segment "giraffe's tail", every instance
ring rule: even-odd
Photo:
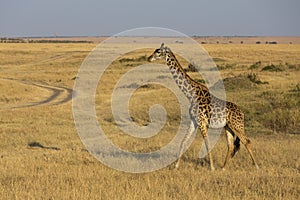
[[[228,124],[229,129],[233,132],[233,134],[235,137],[234,145],[234,149],[231,155],[232,158],[236,153],[237,153],[240,148],[240,142],[246,146],[251,143],[250,140],[245,134],[243,129],[241,130],[237,129],[235,126],[231,126],[231,124]]]
[[[234,156],[238,151],[240,148],[240,138],[238,137],[237,136],[234,142],[234,148],[232,154],[231,152],[231,157],[235,157]]]

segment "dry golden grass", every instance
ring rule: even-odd
[[[179,169],[175,170],[173,165],[151,173],[135,174],[120,172],[105,166],[88,153],[78,137],[74,124],[71,107],[71,101],[62,104],[54,105],[61,99],[66,99],[68,94],[62,92],[57,98],[38,106],[10,109],[17,105],[26,105],[47,100],[53,91],[34,85],[50,86],[55,89],[72,88],[76,74],[83,60],[96,44],[0,44],[0,133],[0,199],[201,199],[300,199],[300,160],[299,109],[300,45],[248,45],[244,44],[218,45],[204,45],[204,47],[216,61],[221,68],[221,73],[224,79],[228,99],[240,105],[246,112],[246,132],[252,141],[255,155],[261,168],[258,172],[251,164],[250,158],[243,146],[226,171],[220,169],[224,161],[227,148],[224,135],[212,151],[217,171],[211,172],[206,161],[197,157],[202,140],[198,133],[196,139],[183,157],[183,161]],[[157,136],[145,140],[132,138],[121,133],[114,123],[110,109],[109,93],[121,74],[132,68],[133,61],[122,63],[117,61],[110,67],[116,71],[107,73],[101,85],[97,88],[97,117],[111,140],[115,143],[125,149],[136,152],[151,151],[163,146],[173,137],[180,117],[176,111],[177,103],[175,98],[163,88],[155,86],[139,89],[130,102],[132,115],[138,124],[147,124],[149,120],[147,111],[153,100],[164,105],[168,113],[168,125]],[[260,71],[263,67],[271,64],[282,67],[283,71],[278,72]],[[256,74],[260,80],[270,84],[255,84],[246,77],[251,73]],[[126,55],[125,58],[139,58],[145,55],[144,51],[131,55]],[[37,145],[28,145],[38,143],[46,147],[56,147],[60,149],[41,148]],[[260,61],[260,66],[251,68],[250,65]],[[141,59],[138,64],[144,63]]]

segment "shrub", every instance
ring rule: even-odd
[[[146,55],[142,55],[144,56],[141,56],[135,59],[135,61],[142,62],[147,60],[147,56]]]
[[[252,82],[256,84],[268,84],[268,82],[263,82],[258,78],[257,74],[253,73],[251,73],[247,75],[247,78]]]
[[[265,71],[278,72],[283,71],[283,70],[280,66],[276,66],[273,64],[269,65],[268,65],[264,67],[263,67],[261,71]]]
[[[44,148],[44,146],[38,142],[34,142],[36,141],[32,142],[29,142],[28,145],[30,147],[37,147]]]
[[[205,84],[205,80],[203,79],[195,79],[196,82],[200,83]]]
[[[299,65],[295,64],[291,64],[287,63],[284,65],[286,65],[288,69],[293,70],[298,70],[296,71],[300,70],[300,65],[298,64]]]
[[[243,75],[239,75],[239,76],[225,78],[223,81],[226,90],[236,91],[234,90],[249,90],[253,89],[257,87],[257,84],[255,84],[251,81],[250,80],[247,76]]]
[[[277,44],[277,42],[275,41],[271,41],[273,42],[269,42],[269,44]]]
[[[251,69],[251,70],[259,68],[261,65],[261,61],[259,61],[251,65],[249,69]]]
[[[217,67],[219,70],[230,69],[234,68],[234,65],[226,64],[227,65],[221,64],[223,65],[217,65]]]
[[[127,58],[127,57],[119,59],[120,64],[121,63],[128,62],[142,62],[147,60],[147,56],[145,55],[135,58]]]

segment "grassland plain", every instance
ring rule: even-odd
[[[175,170],[173,165],[151,173],[131,174],[118,171],[105,166],[88,153],[78,137],[74,124],[68,90],[72,89],[77,72],[83,60],[96,44],[37,44],[25,44],[0,44],[0,199],[201,199],[299,199],[300,195],[300,110],[300,45],[292,44],[279,44],[275,45],[261,44],[257,45],[245,44],[209,44],[203,45],[219,67],[226,89],[227,99],[240,105],[246,114],[246,133],[252,140],[255,155],[261,168],[258,172],[251,164],[249,156],[243,147],[230,164],[229,169],[223,172],[220,168],[224,161],[227,148],[226,139],[222,136],[212,152],[217,168],[214,172],[209,171],[208,162],[197,158],[199,147],[202,142],[201,136],[197,135],[196,139],[183,157],[183,161],[179,169]],[[152,85],[138,89],[130,101],[130,111],[134,120],[143,126],[149,122],[148,109],[154,102],[164,105],[168,113],[168,123],[158,135],[146,140],[133,138],[121,133],[115,124],[110,109],[111,90],[120,76],[137,65],[144,63],[146,58],[153,50],[144,52],[138,51],[124,56],[111,64],[97,89],[96,108],[98,119],[108,137],[121,148],[136,152],[142,152],[156,150],[168,143],[174,135],[180,119],[178,112],[178,103],[173,95],[164,88]],[[189,72],[192,77],[200,80],[196,73]]]

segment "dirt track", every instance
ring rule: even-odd
[[[21,83],[30,86],[37,87],[44,90],[50,91],[50,95],[46,96],[42,96],[40,101],[30,102],[22,102],[17,104],[4,106],[0,106],[0,110],[6,110],[22,108],[38,106],[47,105],[58,105],[63,104],[71,100],[72,98],[72,92],[73,90],[69,88],[51,85],[47,84],[48,83],[34,82],[26,80],[9,79],[1,78],[0,80],[10,81],[18,83]]]

